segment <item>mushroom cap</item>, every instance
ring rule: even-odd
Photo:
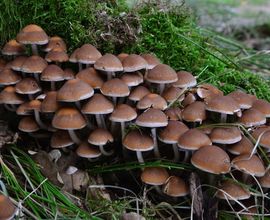
[[[130,92],[128,86],[121,80],[117,78],[113,78],[113,79],[106,81],[102,86],[100,90],[103,95],[113,97],[124,97],[128,96]]]
[[[182,112],[180,108],[178,107],[169,107],[171,108],[167,108],[165,111],[165,113],[169,120],[174,120],[179,121],[177,120],[182,120]]]
[[[252,152],[253,148],[254,147],[252,143],[247,137],[243,136],[242,137],[241,141],[234,144],[226,147],[227,150],[232,154],[237,155],[246,154],[250,154]]]
[[[20,94],[34,94],[41,91],[41,89],[37,82],[34,78],[30,78],[30,77],[28,78],[24,78],[19,82],[17,83],[15,87],[15,91]]]
[[[56,113],[53,118],[52,123],[53,127],[64,130],[72,130],[81,129],[85,127],[86,125],[86,121],[82,114],[75,108],[69,108],[65,107],[67,108],[62,108],[56,112]]]
[[[22,65],[20,70],[23,72],[28,73],[40,73],[46,68],[48,64],[47,63],[43,58],[39,56],[34,55],[27,58]]]
[[[0,58],[0,71],[1,71],[5,68],[7,64],[6,60],[5,60],[2,58]]]
[[[184,91],[180,88],[175,87],[171,86],[167,88],[163,91],[163,92],[161,96],[168,102],[173,102],[177,100],[181,101],[182,97],[183,99],[184,94],[182,94],[183,92]]]
[[[76,58],[77,54],[77,52],[81,49],[79,48],[78,48],[74,50],[71,54],[69,58],[69,62],[73,63],[77,63],[78,61],[77,56]]]
[[[252,135],[256,140],[256,141],[260,138],[259,144],[263,147],[268,148],[266,149],[270,149],[270,126],[264,126],[260,127],[256,128],[258,129],[253,130]]]
[[[155,55],[151,54],[142,54],[141,57],[146,61],[148,65],[147,64],[147,69],[152,69],[157,65],[161,63],[160,61]]]
[[[230,158],[226,152],[220,148],[216,146],[212,145],[208,145],[210,146],[206,146],[202,147],[192,155],[191,162],[194,166],[201,170],[211,173],[216,174],[221,174],[228,173],[230,170]]]
[[[143,75],[138,71],[130,73],[124,73],[121,77],[120,79],[130,87],[133,87],[138,85],[142,83],[143,83],[144,79],[143,80]]]
[[[78,78],[87,83],[93,88],[96,89],[100,89],[102,86],[104,82],[104,81],[97,71],[94,68],[90,67],[82,70],[77,74],[76,73],[76,78]]]
[[[169,177],[169,175],[166,169],[161,167],[146,167],[141,174],[141,178],[142,182],[143,182],[150,185],[163,185]]]
[[[117,57],[122,63],[124,59],[128,56],[130,55],[126,53],[121,53],[117,55]]]
[[[158,137],[162,142],[169,144],[173,144],[178,142],[179,137],[187,131],[190,129],[182,122],[178,121],[168,121],[168,125],[163,129],[159,132]]]
[[[216,195],[219,199],[237,200],[242,200],[250,198],[250,196],[251,196],[249,191],[237,183],[230,180],[226,180],[222,182]]]
[[[60,63],[69,61],[69,58],[67,53],[61,49],[57,48],[59,49],[54,49],[50,51],[46,54],[45,59],[48,62],[60,62]]]
[[[97,50],[97,48],[90,44],[84,44],[83,46],[79,48],[76,52],[76,58],[78,62],[85,64],[94,64],[98,59],[102,57],[101,53]]]
[[[88,143],[95,145],[105,145],[109,142],[113,142],[114,140],[113,136],[112,135],[108,130],[102,128],[98,128],[91,132],[88,138]]]
[[[50,144],[52,148],[63,148],[73,145],[74,143],[70,137],[69,133],[67,131],[63,130],[56,130],[58,131],[54,132],[51,138]]]
[[[237,127],[215,127],[217,128],[213,128],[210,134],[210,138],[213,143],[222,144],[233,144],[239,142],[242,138],[240,129]]]
[[[120,104],[116,106],[116,107],[112,113],[110,117],[110,120],[116,122],[125,122],[134,120],[137,116],[137,114],[135,110],[130,106],[126,104]]]
[[[185,181],[181,178],[177,176],[171,176],[167,179],[166,183],[163,188],[163,192],[168,195],[174,197],[178,197],[185,196],[189,194],[189,188]]]
[[[21,104],[20,105],[16,110],[16,114],[19,115],[24,116],[28,115],[32,115],[31,109],[30,111],[28,108],[28,102],[25,102]]]
[[[65,82],[65,83],[59,90],[57,94],[57,99],[58,101],[67,102],[74,102],[90,98],[92,95],[93,97],[94,91],[93,89],[90,85],[83,81],[79,79],[72,79]]]
[[[242,115],[238,120],[238,121],[246,127],[249,127],[262,125],[266,123],[266,119],[265,115],[258,110],[252,107],[252,108],[245,110]]]
[[[268,101],[260,99],[256,100],[253,103],[252,108],[254,108],[261,112],[261,113],[265,115],[265,117],[269,118],[270,116],[270,103]]]
[[[49,40],[48,44],[45,46],[43,50],[46,52],[50,52],[49,51],[57,49],[57,50],[61,50],[65,52],[67,51],[67,49],[66,45],[64,41],[61,37],[57,36],[52,36],[54,37],[50,37]]]
[[[152,127],[150,128],[159,127],[164,127],[168,125],[168,121],[166,116],[161,110],[152,108],[150,108],[148,109],[138,116],[136,120],[136,124],[143,127]]]
[[[84,142],[79,145],[79,146],[76,150],[76,154],[81,157],[86,158],[91,158],[89,159],[100,157],[101,155],[101,153],[99,149],[92,146],[89,143],[85,142]]]
[[[134,72],[142,69],[146,69],[148,65],[147,61],[139,55],[134,54],[130,54],[132,55],[129,55],[125,58],[123,59],[122,63],[124,72]]]
[[[64,79],[67,80],[74,79],[75,77],[75,72],[70,68],[66,68],[62,71],[64,71]]]
[[[175,82],[173,84],[174,87],[184,88],[188,88],[196,86],[197,84],[196,78],[189,72],[185,71],[181,71],[177,72],[177,74],[178,80]]]
[[[204,102],[196,101],[190,104],[191,105],[186,106],[182,112],[182,119],[188,122],[201,122],[206,119],[206,109],[205,104]]]
[[[112,72],[114,72],[123,71],[123,67],[121,62],[115,55],[106,53],[108,54],[106,54],[104,55],[97,60],[96,61],[94,65],[94,68],[101,71]]]
[[[41,102],[39,100],[35,99],[30,101],[29,100],[27,107],[28,111],[29,110],[39,111],[40,113]]]
[[[138,110],[139,109],[142,110],[147,109],[151,107],[156,109],[165,110],[167,107],[167,103],[165,99],[159,95],[154,93],[150,93],[146,95],[140,100],[139,100],[136,106]]]
[[[42,28],[34,24],[32,24],[25,26],[17,35],[16,39],[19,43],[26,44],[32,44],[43,45],[48,43],[49,39],[49,38],[45,32]]]
[[[61,81],[65,80],[64,75],[64,71],[58,66],[54,64],[51,64],[47,66],[42,72],[40,78],[40,80],[45,81]]]
[[[25,54],[25,49],[24,45],[23,45],[19,43],[14,39],[13,39],[9,41],[4,45],[4,46],[2,50],[2,54],[5,55],[17,55],[15,56]]]
[[[8,86],[4,88],[0,93],[0,104],[21,104],[25,101],[15,92],[15,88],[11,86]]]
[[[141,100],[144,96],[150,93],[149,89],[145,88],[147,87],[141,86],[137,86],[139,87],[136,87],[131,91],[129,96],[128,98],[133,101],[137,101]]]
[[[206,110],[215,112],[225,114],[229,114],[231,115],[239,111],[240,111],[240,107],[236,101],[232,98],[228,96],[220,96],[218,95],[211,99],[206,104]]]
[[[251,108],[253,101],[251,97],[247,94],[240,90],[237,90],[232,92],[227,95],[228,96],[232,97],[239,105],[241,109],[247,109]]]
[[[26,116],[22,118],[19,123],[18,128],[20,130],[24,132],[28,132],[27,133],[38,131],[40,129],[38,124],[36,123],[35,119],[31,116]]]
[[[46,113],[52,113],[56,112],[59,108],[60,106],[58,102],[57,101],[57,91],[51,91],[46,93],[46,97],[44,99],[41,104],[41,112]]]
[[[11,69],[6,68],[1,71],[0,72],[0,85],[13,85],[17,83],[22,79],[20,75],[19,74],[15,72]]]
[[[124,137],[123,142],[123,146],[128,149],[132,151],[138,151],[142,152],[145,151],[149,151],[153,149],[154,147],[154,143],[152,138],[144,133],[138,130],[134,130],[132,131],[131,131]]]
[[[102,94],[96,93],[95,93],[84,106],[83,106],[81,111],[85,114],[108,114],[113,112],[114,108],[114,107],[113,103],[104,96]]]
[[[11,69],[17,71],[21,71],[22,66],[25,61],[26,61],[28,57],[26,56],[20,56],[16,57],[12,62],[11,60]]]
[[[209,137],[204,133],[198,129],[194,128],[196,129],[190,129],[185,132],[179,137],[178,142],[178,147],[188,150],[197,150],[204,146],[211,145],[212,143]]]
[[[205,84],[201,84],[196,87],[198,87],[197,90],[197,94],[198,96],[206,101],[209,101],[210,100],[216,96],[223,96],[223,92],[216,87],[211,84],[209,84],[203,83]]]
[[[196,94],[191,93],[193,92],[188,92],[185,96],[185,97],[181,104],[185,107],[196,101],[197,99],[195,95]]]
[[[270,188],[270,169],[268,169],[265,174],[264,176],[259,178],[260,185],[265,188]]]
[[[239,170],[245,173],[259,177],[261,177],[265,175],[265,169],[264,165],[262,161],[258,156],[254,155],[250,156],[249,154],[246,154],[235,157],[232,161],[232,166],[238,170]]]
[[[178,80],[176,72],[169,66],[165,64],[157,64],[153,69],[149,70],[145,77],[147,81],[151,82],[152,83],[156,83],[160,84],[167,83],[172,83],[177,81]]]
[[[0,194],[0,219],[3,220],[14,219],[12,218],[16,211],[16,207],[15,206],[10,199],[10,198],[2,194]]]

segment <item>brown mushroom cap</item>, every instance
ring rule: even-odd
[[[252,152],[253,148],[254,147],[252,143],[247,137],[243,136],[240,142],[238,142],[232,145],[226,147],[228,151],[232,154],[237,155],[246,154],[250,154]]]
[[[169,177],[169,175],[166,169],[165,168],[157,167],[145,167],[141,175],[141,178],[142,182],[143,182],[150,185],[163,185]]]
[[[206,134],[201,131],[197,129],[189,129],[180,136],[178,140],[178,147],[188,150],[197,150],[202,147],[204,146],[211,145],[212,143],[210,139]]]
[[[24,116],[28,115],[32,115],[32,113],[28,108],[28,102],[25,102],[21,104],[20,105],[16,110],[16,114],[19,115]]]
[[[128,55],[122,62],[124,72],[134,72],[142,69],[146,69],[148,65],[148,64],[141,56],[134,54],[130,54],[132,55]]]
[[[19,56],[17,57],[12,61],[11,62],[11,69],[15,70],[16,71],[21,71],[21,68],[23,64],[27,59],[29,57],[23,56]]]
[[[76,154],[81,157],[85,158],[89,158],[91,159],[96,158],[101,156],[101,153],[99,149],[97,148],[95,148],[88,143],[86,142],[82,142],[84,143],[80,144],[76,151]]]
[[[237,200],[242,200],[250,198],[250,196],[251,196],[249,191],[237,183],[230,180],[226,180],[222,182],[216,195],[219,199]],[[226,193],[228,194],[225,194]]]
[[[188,122],[201,122],[206,119],[206,110],[205,103],[198,101],[196,101],[190,104],[191,105],[186,106],[182,112],[182,119]]]
[[[85,114],[108,114],[113,112],[114,108],[114,107],[113,103],[104,96],[101,94],[97,93],[93,95],[87,103],[83,106],[81,111]]]
[[[126,53],[121,53],[117,55],[117,57],[122,63],[124,59],[128,56],[130,55]]]
[[[149,151],[153,149],[154,148],[154,144],[153,139],[149,136],[138,130],[133,130],[128,133],[123,140],[123,146],[128,149],[132,151],[141,151],[141,152],[145,151]]]
[[[5,55],[21,55],[25,53],[25,47],[21,44],[16,41],[17,40],[11,39],[13,40],[8,41],[4,46],[2,50],[2,54]]]
[[[5,67],[7,64],[7,62],[2,58],[0,58],[0,71],[2,71]]]
[[[110,80],[105,82],[102,86],[100,90],[103,95],[113,97],[124,97],[128,96],[130,92],[128,86],[121,80],[117,78],[114,78]]]
[[[138,110],[139,109],[142,110],[147,109],[151,107],[156,109],[165,110],[167,107],[167,103],[165,99],[159,95],[154,93],[150,93],[146,95],[140,100],[139,101],[136,106]]]
[[[245,127],[249,127],[262,125],[266,123],[266,120],[265,115],[258,110],[252,107],[252,108],[249,109],[244,111],[242,115],[239,119],[238,121],[244,125]]]
[[[260,127],[256,128],[258,129],[253,130],[252,135],[256,140],[256,141],[260,138],[259,144],[263,147],[270,149],[270,126],[264,126]],[[259,136],[262,135],[261,137]]]
[[[196,101],[197,99],[195,95],[196,94],[191,93],[193,92],[188,92],[185,96],[185,97],[181,104],[185,107]]]
[[[228,173],[230,170],[230,159],[228,155],[225,151],[218,147],[213,145],[208,145],[210,146],[206,146],[202,147],[192,155],[191,162],[194,166],[201,170],[211,173],[215,174],[219,174]]]
[[[147,69],[152,69],[157,65],[161,63],[160,61],[155,55],[151,54],[142,54],[141,57],[146,61],[148,65],[147,64]]]
[[[177,74],[178,80],[175,82],[173,84],[174,87],[185,88],[193,87],[197,85],[197,83],[196,79],[190,72],[184,71],[181,71],[177,72]]]
[[[48,52],[55,49],[59,50],[59,49],[65,52],[67,51],[67,49],[66,45],[64,41],[61,37],[57,36],[52,36],[54,37],[50,37],[48,44],[45,46],[44,51],[47,52]]]
[[[64,71],[64,79],[67,80],[74,79],[75,77],[75,72],[70,68],[66,68],[62,71]]]
[[[268,169],[265,174],[264,176],[259,178],[260,185],[265,188],[270,188],[270,169]]]
[[[168,195],[174,197],[178,197],[185,196],[189,194],[189,188],[185,181],[181,178],[177,176],[170,176],[167,180],[165,185],[163,189],[163,192]]]
[[[136,124],[143,127],[163,127],[167,126],[168,122],[166,115],[160,110],[159,109],[149,108],[140,115],[138,116],[136,120]]]
[[[77,57],[77,53],[80,49],[81,48],[76,48],[78,49],[75,49],[72,53],[69,58],[69,62],[73,63],[77,63],[78,61]]]
[[[270,103],[268,101],[260,99],[256,100],[253,103],[252,108],[254,108],[261,112],[261,113],[265,115],[265,117],[269,118],[270,116]]]
[[[240,129],[237,127],[228,127],[230,128],[222,127],[219,127],[215,128],[211,131],[210,138],[213,143],[222,144],[233,144],[239,142],[242,138]]]
[[[87,83],[93,88],[96,89],[100,89],[102,86],[104,82],[104,81],[97,71],[93,68],[92,67],[81,70],[77,75],[76,73],[76,78],[78,78]]]
[[[0,85],[12,85],[17,83],[22,79],[20,75],[19,74],[15,72],[11,69],[6,68],[1,71],[0,72]]]
[[[90,98],[92,95],[93,97],[94,92],[93,88],[90,85],[83,81],[79,79],[70,79],[72,80],[68,80],[60,89],[57,94],[57,99],[58,101],[67,102],[74,102]]]
[[[24,132],[31,133],[29,132],[34,132],[39,130],[39,126],[33,117],[29,116],[25,116],[27,117],[23,117],[20,121],[18,127],[18,129]]]
[[[146,80],[152,83],[172,83],[177,81],[178,80],[176,72],[169,66],[164,64],[158,64],[158,65],[153,68],[154,69],[149,70],[147,74],[146,75]]]
[[[206,103],[206,110],[216,112],[225,114],[229,114],[231,115],[239,111],[240,111],[240,107],[234,99],[228,96],[215,96],[214,98],[210,99],[208,103]]]
[[[57,101],[57,92],[55,91],[51,91],[46,93],[46,97],[44,99],[41,104],[41,112],[46,113],[53,113],[57,111],[58,110],[60,106],[58,102]]]
[[[64,76],[64,71],[58,66],[54,64],[50,64],[52,65],[48,65],[42,72],[40,78],[43,81],[63,81],[65,79]]]
[[[69,59],[68,54],[64,51],[62,49],[58,48],[59,49],[55,49],[50,51],[46,54],[45,59],[48,62],[58,62],[62,63],[63,62],[67,62]]]
[[[240,170],[245,173],[259,177],[260,177],[264,176],[265,172],[265,168],[263,163],[261,159],[258,156],[254,155],[251,156],[247,154],[246,154],[235,157],[232,161],[232,166],[238,170]]]
[[[141,100],[144,96],[150,93],[150,92],[146,87],[142,86],[137,86],[139,87],[136,87],[131,91],[129,96],[128,98],[133,101],[137,101]]]
[[[116,122],[125,122],[134,120],[137,116],[137,114],[135,110],[130,106],[126,104],[121,104],[117,106],[116,107],[112,113],[110,117],[110,120]]]
[[[34,55],[29,57],[24,61],[24,62],[21,67],[21,71],[27,73],[40,73],[46,68],[48,64],[47,63],[43,58],[39,56]]]
[[[76,52],[76,58],[78,62],[85,64],[94,64],[98,59],[102,57],[101,53],[97,50],[97,48],[90,44],[84,44],[83,46],[79,48]]]
[[[136,71],[137,72],[128,73],[124,73],[121,77],[120,79],[130,87],[133,87],[138,85],[142,83],[143,83],[143,76],[140,72]]]
[[[228,96],[232,97],[239,105],[241,109],[247,109],[251,108],[253,101],[251,97],[247,94],[239,90],[231,92],[226,96]]]
[[[77,109],[73,108],[61,108],[61,109],[57,111],[53,118],[52,123],[53,127],[64,130],[72,130],[81,129],[85,127],[86,126],[86,122],[83,116]]]
[[[168,144],[173,144],[178,142],[179,137],[187,131],[189,130],[187,126],[182,122],[178,121],[169,121],[167,126],[159,132],[158,136],[161,141]]]
[[[178,87],[169,86],[171,87],[166,88],[163,92],[161,96],[168,102],[173,102],[177,100],[181,101],[183,97],[184,96],[183,91],[181,88],[176,88]]]
[[[51,138],[51,140],[50,144],[52,148],[63,148],[73,145],[74,143],[70,137],[69,133],[67,131],[61,130],[56,130],[58,131],[54,132]]]
[[[23,78],[21,81],[16,84],[15,89],[17,93],[22,94],[34,94],[41,91],[41,89],[38,84],[34,78]]]
[[[16,95],[15,88],[11,86],[7,86],[9,87],[5,87],[0,93],[0,104],[21,104],[25,101],[17,94]]]
[[[96,61],[94,65],[94,68],[101,71],[112,72],[123,71],[123,67],[121,62],[115,55],[111,54],[105,54]]]
[[[218,96],[223,96],[223,92],[216,87],[211,84],[207,84],[206,83],[198,85],[197,91],[197,95],[201,98],[207,100],[211,100],[213,97]]]
[[[166,108],[165,113],[169,120],[174,120],[179,121],[177,120],[182,120],[182,115],[181,117],[182,112],[180,108],[178,107],[171,107],[167,109]]]
[[[16,208],[15,206],[10,199],[10,198],[2,194],[0,194],[0,219],[3,220],[13,219],[12,217],[15,213],[16,212]]]
[[[47,35],[42,28],[34,24],[32,24],[25,26],[17,35],[16,39],[19,43],[26,44],[32,44],[43,45],[48,43],[49,39]]]
[[[107,130],[102,128],[98,128],[91,132],[88,138],[88,142],[91,144],[96,145],[104,145],[108,143],[109,142],[113,142],[114,140],[112,134]]]

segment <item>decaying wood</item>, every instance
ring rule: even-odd
[[[0,147],[1,149],[4,145],[8,144],[12,144],[16,143],[18,138],[18,134],[13,132],[8,128],[8,124],[7,121],[1,120],[0,121]]]

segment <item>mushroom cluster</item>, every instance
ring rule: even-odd
[[[161,63],[159,59],[151,54],[102,54],[93,45],[85,44],[68,55],[65,42],[59,36],[49,37],[40,26],[31,24],[21,30],[16,38],[6,43],[2,50],[3,58],[0,63],[0,84],[2,88],[0,95],[0,102],[7,110],[16,113],[20,118],[18,129],[39,141],[40,136],[50,140],[51,149],[60,149],[65,152],[75,151],[79,158],[87,158],[90,163],[116,158],[120,161],[138,160],[138,164],[146,161],[164,159],[179,163],[192,164],[196,172],[206,173],[215,177],[210,180],[202,180],[219,188],[216,194],[219,199],[234,200],[254,200],[249,189],[237,183],[243,182],[252,187],[259,183],[261,187],[270,188],[269,167],[270,131],[270,103],[240,90],[224,95],[222,91],[210,84],[197,84],[197,80],[190,72],[182,71],[177,72],[169,66]],[[158,167],[148,167],[141,170],[141,182],[151,185],[162,195],[166,194],[171,197],[179,197],[188,195],[189,189],[187,182],[180,173]],[[223,179],[230,176],[234,176],[234,181]],[[31,49],[27,50],[27,45],[31,45]]]

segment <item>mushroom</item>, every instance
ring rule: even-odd
[[[138,101],[137,106],[136,104],[137,109],[142,110],[143,110],[147,109],[151,107],[156,109],[165,110],[167,107],[167,103],[165,99],[159,95],[158,94],[150,93],[146,95],[142,98],[142,99]]]
[[[266,118],[270,118],[270,103],[268,101],[260,99],[256,100],[255,100],[252,105],[253,110],[254,109],[257,109],[259,111],[263,114],[264,114]]]
[[[227,128],[223,127],[216,127],[218,128],[213,128],[209,136],[212,142],[218,144],[234,144],[240,141],[242,138],[240,129],[237,127],[231,127]]]
[[[270,168],[268,168],[267,171],[266,171],[264,176],[259,178],[259,182],[262,187],[266,188],[270,188]]]
[[[227,96],[232,97],[239,105],[241,109],[248,109],[252,107],[253,100],[252,99],[249,95],[240,90],[235,90],[237,91],[234,91],[228,94]]]
[[[55,132],[54,132],[51,138],[50,144],[52,148],[65,148],[70,146],[74,144],[74,142],[70,137],[69,133],[67,131],[63,130],[59,130]]]
[[[64,71],[59,67],[56,65],[53,64],[49,65],[42,71],[40,79],[42,81],[46,81],[50,82],[51,86],[51,90],[54,91],[56,90],[56,82],[63,81],[65,80],[64,75]]]
[[[201,124],[204,119],[205,121],[206,117],[206,112],[205,105],[203,102],[197,101],[195,101],[185,107],[183,110],[181,115],[183,120],[188,122],[192,122],[193,124],[197,123]]]
[[[183,101],[184,97],[184,91],[183,89],[171,86],[170,86],[164,90],[161,95],[168,103],[172,103],[178,101],[180,102]]]
[[[24,78],[19,82],[17,83],[15,87],[15,91],[20,94],[24,94],[28,95],[28,96],[30,100],[34,99],[33,95],[41,91],[41,89],[37,82],[34,78]]]
[[[100,89],[102,86],[104,82],[104,81],[97,71],[94,68],[90,67],[85,69],[84,69],[80,71],[80,72],[76,74],[76,78],[78,78],[87,83],[94,89]]]
[[[10,65],[12,70],[19,71],[21,71],[21,68],[23,64],[26,60],[28,57],[26,56],[20,56],[16,57],[13,61],[11,61]],[[26,74],[22,73],[23,77],[25,77],[25,75]]]
[[[68,54],[66,52],[59,48],[55,48],[57,49],[54,49],[48,52],[45,57],[45,60],[50,63],[53,62],[57,65],[59,66],[61,63],[66,62],[69,60]]]
[[[57,36],[52,36],[54,37],[50,37],[49,40],[48,44],[44,47],[43,51],[48,52],[55,49],[59,49],[65,52],[67,51],[67,49],[66,45],[64,41],[61,37]]]
[[[142,86],[138,86],[136,87],[131,91],[129,96],[128,99],[134,102],[138,102],[139,101],[146,95],[150,93],[149,89],[145,88],[147,87]]]
[[[197,85],[197,82],[195,77],[189,72],[183,71],[179,71],[178,73],[177,71],[177,77],[179,79],[175,82],[173,84],[174,87],[183,88],[181,89],[193,87]]]
[[[266,123],[266,119],[265,115],[258,110],[252,107],[252,108],[249,109],[244,111],[242,115],[239,119],[238,121],[246,127],[250,127],[262,125]]]
[[[151,54],[142,54],[141,57],[147,62],[147,66],[146,69],[152,69],[157,65],[161,63],[160,61],[155,55]]]
[[[4,105],[7,110],[14,111],[16,110],[16,105],[20,105],[20,104],[24,103],[24,99],[21,98],[15,91],[16,91],[14,87],[10,86],[6,86],[0,93],[0,104],[4,104]]]
[[[21,77],[19,74],[15,72],[11,69],[5,68],[7,69],[5,69],[0,72],[0,85],[4,85],[5,86],[17,84],[22,78]]]
[[[172,197],[181,197],[185,196],[189,194],[189,188],[186,182],[181,178],[177,176],[170,176],[167,180],[163,188],[163,190],[164,194],[165,194]]]
[[[15,214],[16,214],[17,209],[15,205],[14,205],[9,197],[2,194],[0,194],[0,219],[3,220],[9,220],[13,219]]]
[[[241,141],[238,142],[234,144],[227,146],[226,148],[231,154],[236,155],[247,154],[251,154],[252,150],[253,152],[253,147],[254,147],[252,143],[247,137],[243,136],[242,137]]]
[[[253,137],[253,139],[254,137],[256,141],[260,140],[259,141],[260,146],[261,146],[267,149],[270,149],[270,126],[262,126],[260,127],[256,128],[258,129],[253,130],[251,134],[252,134]]]
[[[165,113],[169,120],[176,120],[174,121],[182,120],[182,112],[180,108],[178,107],[170,107],[166,109],[164,113]]]
[[[143,83],[144,79],[143,80],[143,76],[140,72],[136,71],[137,72],[128,73],[124,73],[120,78],[123,82],[127,84],[130,90],[133,87],[137,86],[142,83]]]
[[[90,159],[90,161],[94,159],[96,159],[100,157],[101,155],[101,153],[99,149],[92,146],[87,142],[82,142],[79,146],[76,151],[77,155],[81,157]]]
[[[2,52],[3,55],[12,56],[16,56],[25,54],[25,49],[24,45],[23,45],[19,43],[14,39],[13,39],[9,41],[4,45],[4,46],[1,52]]]
[[[141,56],[134,54],[132,54],[125,57],[122,62],[124,72],[133,72],[145,69],[147,68],[148,64]]]

